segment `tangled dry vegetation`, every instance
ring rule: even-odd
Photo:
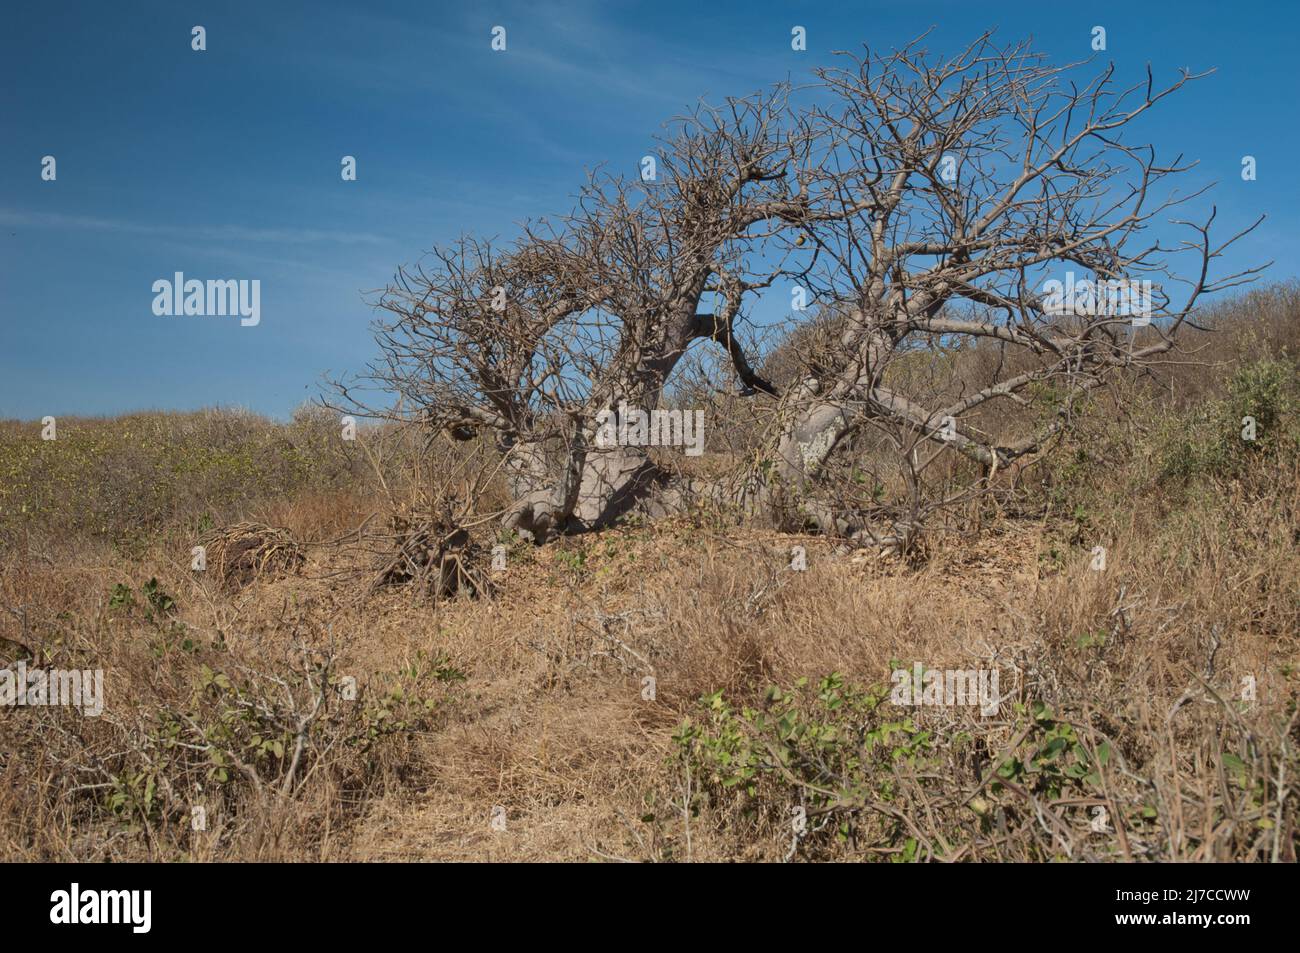
[[[1218,317],[1224,332],[1190,364],[1100,394],[1071,435],[1010,492],[988,498],[910,557],[886,556],[819,537],[776,533],[708,510],[652,524],[633,517],[613,529],[530,547],[452,503],[475,489],[483,515],[504,507],[499,488],[446,479],[433,494],[430,473],[469,474],[463,443],[420,456],[398,435],[369,431],[354,446],[330,443],[328,418],[282,426],[237,419],[226,436],[205,416],[205,444],[192,444],[196,419],[180,415],[66,423],[68,468],[30,425],[3,424],[0,581],[0,664],[104,670],[106,710],[96,718],[65,707],[0,707],[0,857],[10,860],[544,860],[1296,860],[1300,439],[1294,338],[1300,294],[1288,287],[1242,298]],[[919,663],[929,670],[998,668],[1002,701],[992,716],[971,707],[901,707],[890,702],[890,673]],[[240,498],[223,482],[252,444],[272,460],[296,460],[289,485]],[[139,462],[151,478],[89,470],[78,448],[96,444]],[[149,507],[113,509],[131,491],[114,479],[156,488]],[[1260,422],[1260,440],[1243,446],[1238,423],[1248,413]],[[207,571],[191,570],[192,548],[207,540]],[[807,571],[791,570],[792,547],[805,547]]]
[[[390,519],[394,536],[394,552],[380,556],[378,568],[369,590],[371,594],[381,587],[395,585],[410,584],[435,600],[444,599],[462,592],[472,597],[486,593],[491,585],[482,565],[482,547],[475,544],[469,531],[455,522],[449,514],[440,518],[414,518],[395,513]]]
[[[209,565],[201,571],[211,571],[223,588],[230,590],[238,590],[258,579],[297,570],[305,562],[302,548],[285,529],[246,521],[212,531],[204,536],[200,544],[203,548],[204,560]]]

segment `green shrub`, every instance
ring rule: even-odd
[[[807,846],[856,835],[861,811],[870,803],[894,798],[896,778],[891,766],[902,763],[915,768],[928,763],[932,745],[930,733],[918,729],[912,720],[887,704],[888,688],[863,688],[845,683],[841,675],[832,672],[810,689],[806,678],[797,681],[792,689],[769,688],[763,709],[733,709],[720,690],[700,700],[706,714],[700,724],[687,719],[673,736],[681,759],[697,779],[704,792],[724,801],[739,795],[742,813],[763,815],[761,820],[775,825],[790,820],[791,812],[801,805],[808,818]],[[894,825],[886,837],[904,841],[904,830]]]
[[[1296,376],[1294,367],[1284,361],[1265,359],[1239,367],[1227,382],[1227,392],[1223,397],[1205,402],[1185,414],[1164,419],[1157,432],[1159,479],[1189,482],[1202,477],[1226,479],[1238,476],[1253,456],[1272,454],[1297,441]],[[1247,417],[1254,420],[1254,436],[1247,432]]]

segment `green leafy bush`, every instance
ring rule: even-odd
[[[1252,456],[1277,453],[1284,446],[1296,444],[1298,434],[1294,368],[1282,360],[1264,359],[1239,367],[1227,382],[1227,392],[1223,397],[1204,402],[1183,416],[1164,418],[1158,432],[1159,478],[1163,481],[1190,481],[1201,477],[1231,478],[1240,474]],[[1248,433],[1246,418],[1254,419],[1253,434]]]

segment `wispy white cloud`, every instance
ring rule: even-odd
[[[13,226],[94,231],[171,239],[181,239],[218,242],[254,242],[280,244],[379,244],[387,242],[387,238],[369,233],[302,228],[253,228],[235,225],[187,225],[142,223],[123,220],[44,212],[32,213],[0,208],[0,226]]]

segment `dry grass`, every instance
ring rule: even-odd
[[[0,707],[0,856],[6,859],[591,860],[943,859],[948,860],[1294,860],[1297,836],[1296,674],[1300,665],[1300,472],[1292,358],[1269,349],[1291,375],[1268,446],[1225,457],[1206,406],[1220,400],[1230,420],[1239,396],[1217,371],[1181,377],[1176,401],[1164,389],[1121,389],[1012,503],[979,512],[979,522],[931,540],[925,559],[906,560],[839,548],[831,541],[721,525],[704,515],[645,526],[632,524],[536,549],[510,542],[503,573],[484,563],[491,540],[475,529],[476,568],[492,585],[435,600],[417,576],[369,591],[377,554],[420,549],[417,568],[440,574],[446,534],[420,524],[348,534],[382,508],[369,478],[319,479],[206,508],[187,497],[156,513],[142,538],[86,531],[64,535],[25,520],[0,552],[0,664],[105,670],[106,710],[98,719],[63,708]],[[966,707],[851,707],[913,661],[932,669],[999,668],[1003,702],[992,718]],[[257,553],[288,556],[278,572],[238,572],[239,586],[222,581],[249,551],[209,546],[209,572],[190,571],[204,512],[236,524]],[[852,741],[853,759],[801,735],[782,763],[760,717],[788,712]],[[1103,745],[1110,755],[1093,781],[1068,776],[1044,755],[1051,737],[1067,733],[1094,762]],[[733,786],[715,755],[724,732],[761,755],[751,778]],[[855,733],[905,723],[892,743],[869,750]],[[842,706],[816,698],[820,678],[836,675]],[[791,810],[810,810],[808,833],[792,836]],[[792,546],[806,547],[808,571],[790,570]],[[1106,548],[1105,570],[1090,569],[1096,545]],[[193,830],[193,807],[206,809],[206,831]],[[126,492],[101,485],[96,500]],[[390,473],[388,493],[408,493]]]

